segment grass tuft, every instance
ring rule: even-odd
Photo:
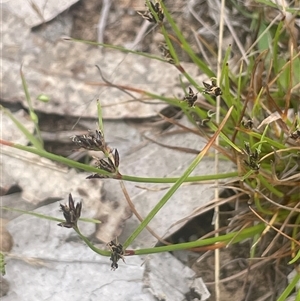
[[[52,154],[44,150],[38,125],[38,119],[33,108],[25,78],[21,68],[21,78],[31,118],[36,130],[34,135],[30,134],[6,108],[0,107],[15,123],[31,143],[31,147],[16,144],[12,141],[0,141],[6,147],[12,147],[39,155],[72,167],[93,173],[92,178],[109,178],[126,181],[150,183],[174,183],[148,215],[142,220],[139,214],[140,224],[122,245],[110,241],[111,252],[96,248],[80,231],[77,225],[73,228],[86,244],[94,251],[101,255],[111,256],[114,268],[118,268],[117,261],[127,255],[138,255],[188,249],[196,251],[211,250],[232,245],[250,238],[253,243],[249,251],[249,259],[265,257],[275,265],[298,264],[300,256],[299,230],[300,212],[299,206],[300,184],[300,84],[300,65],[299,38],[295,32],[299,29],[294,21],[300,14],[299,6],[286,7],[267,0],[255,0],[256,9],[243,6],[241,1],[232,1],[233,6],[251,23],[251,28],[255,33],[248,48],[242,49],[242,42],[238,40],[238,45],[226,45],[224,50],[219,48],[222,59],[219,65],[220,71],[216,79],[217,66],[208,65],[194,50],[163,2],[159,1],[157,5],[147,0],[149,11],[140,15],[148,20],[156,24],[155,30],[161,32],[165,39],[164,58],[115,46],[94,42],[69,39],[69,42],[85,43],[144,56],[174,65],[174,70],[187,79],[189,86],[184,86],[180,78],[179,83],[185,95],[184,99],[156,94],[130,86],[124,86],[104,81],[103,86],[116,87],[126,92],[133,91],[149,99],[155,99],[180,108],[190,121],[191,128],[184,127],[176,120],[164,118],[195,134],[195,139],[204,138],[207,143],[179,178],[143,178],[136,175],[126,175],[121,173],[122,165],[117,149],[110,149],[105,142],[101,103],[97,102],[99,130],[96,134],[77,136],[76,140],[82,147],[102,152],[106,155],[94,167]],[[232,189],[239,192],[229,203],[242,204],[244,210],[238,210],[226,227],[219,229],[205,237],[188,243],[170,244],[163,246],[132,250],[128,248],[136,238],[184,182],[218,181],[227,178]],[[232,173],[189,177],[191,173],[211,148],[217,149],[221,159],[234,163],[235,169]],[[180,47],[207,78],[207,81],[200,83],[185,71],[181,63],[175,45]],[[299,271],[283,292],[275,291],[273,295],[277,301],[284,301],[295,289],[300,276]],[[56,221],[61,220],[27,212],[39,218],[46,218]],[[232,26],[227,27],[236,40],[237,35]],[[237,47],[241,58],[235,60]],[[211,52],[211,46],[203,44],[207,51]],[[225,23],[229,24],[228,16],[224,12]],[[196,102],[199,97],[203,102]]]

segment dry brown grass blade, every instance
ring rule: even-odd
[[[258,246],[258,244],[266,234],[267,233],[271,230],[270,229],[276,221],[276,220],[278,216],[278,211],[276,211],[272,217],[268,225],[267,226],[263,231],[260,236],[252,246],[253,249],[257,244]],[[257,216],[259,215],[254,214]],[[250,209],[252,209],[251,206]]]
[[[290,212],[289,214],[285,219],[280,228],[280,231],[284,231],[283,230],[287,225],[290,219],[294,213],[295,211],[296,213],[296,206],[297,208],[300,204],[300,203],[297,203],[294,207]],[[275,243],[278,239],[280,237],[280,233],[278,231],[276,235],[272,240],[272,241],[265,250],[262,254],[261,256],[264,257],[272,248],[275,244]]]
[[[132,201],[131,200],[126,188],[123,182],[124,181],[120,181],[120,185],[127,202],[129,206],[133,213],[140,222],[144,221],[143,220],[142,216],[138,213]],[[152,236],[156,238],[157,240],[163,244],[167,245],[171,244],[170,243],[164,240],[158,235],[148,226],[146,226],[146,228]]]
[[[251,220],[249,220],[249,221],[245,219],[246,222],[242,225],[234,237],[228,242],[227,246],[230,246],[235,239],[239,235],[241,231],[249,227],[253,224]],[[233,229],[230,231],[234,231]]]
[[[194,154],[198,154],[199,152],[199,150],[197,150],[189,148],[184,147],[172,146],[165,144],[159,142],[145,135],[143,135],[144,138],[156,144],[169,149],[175,150],[181,152]]]
[[[279,208],[286,209],[284,210],[299,212],[300,214],[300,209],[298,209],[287,206],[280,204],[279,203],[272,200],[265,195],[260,191],[256,190],[256,194],[257,193],[260,195],[266,200],[275,206]]]
[[[221,278],[219,283],[225,283],[231,281],[232,281],[241,277],[246,274],[250,270],[248,269],[253,270],[261,266],[266,264],[266,262],[270,259],[263,258],[265,259],[260,259],[259,262],[253,264],[252,263],[250,267],[243,270],[239,272],[234,274],[234,275],[227,277],[223,279],[222,280]],[[214,282],[206,282],[205,281],[206,285],[211,285],[216,283]]]
[[[270,23],[263,32],[262,31],[259,37],[257,37],[257,38],[253,44],[247,49],[246,54],[247,55],[252,52],[252,51],[256,45],[257,45],[260,40],[260,39],[264,38],[264,35],[269,31],[272,26],[282,18],[282,13],[278,13],[277,15]]]
[[[283,66],[279,71],[275,77],[268,83],[268,87],[270,88],[278,79],[287,67],[289,65],[296,59],[300,56],[300,52],[299,52],[294,56],[293,56],[291,60],[290,59],[287,63],[286,62]]]
[[[232,107],[230,107],[228,111],[224,117],[224,118],[220,124],[219,125],[216,131],[203,148],[199,154],[200,157],[203,158],[211,147],[214,147],[214,144],[216,140],[219,136],[222,131],[222,130],[230,116],[233,109],[233,105]]]
[[[268,50],[264,50],[266,51],[261,52],[256,59],[252,70],[250,83],[249,84],[248,91],[238,122],[232,137],[232,141],[235,142],[236,137],[239,130],[238,128],[240,125],[245,115],[245,113],[249,105],[252,107],[258,94],[263,88],[263,74],[265,70],[264,65],[264,61],[266,56],[268,52]]]
[[[138,93],[143,95],[147,95],[147,91],[140,89],[124,85],[119,85],[110,83],[94,82],[90,81],[86,81],[85,84],[93,86],[97,86],[112,87],[116,88],[123,91],[125,94],[125,91],[130,91]]]
[[[251,75],[251,80],[249,88],[252,93],[250,95],[250,101],[254,102],[261,90],[263,86],[263,74],[265,70],[265,59],[267,55],[269,52],[269,50],[265,50],[259,54],[255,61],[255,64],[253,68],[253,71]]]
[[[277,104],[273,98],[270,93],[269,88],[267,85],[265,88],[266,89],[266,93],[268,102],[268,106],[271,111],[273,111],[274,108],[280,115],[282,115],[282,111],[280,107]]]
[[[250,206],[249,207],[249,208],[255,216],[257,216],[260,220],[266,224],[271,228],[282,235],[283,236],[287,238],[288,240],[293,241],[296,245],[300,246],[300,242],[296,240],[292,237],[289,236],[283,232],[279,229],[278,229],[271,224],[271,223],[267,221],[263,218]]]
[[[111,82],[105,78],[100,67],[97,64],[96,67],[99,71],[100,75],[102,79],[109,87],[113,87],[118,89],[128,95],[134,99],[136,99],[136,98],[133,94],[129,93],[126,89],[119,88],[119,86]]]
[[[197,208],[189,215],[179,220],[175,223],[172,224],[169,229],[181,223],[186,222],[187,222],[193,218],[201,214],[203,214],[215,208],[215,206],[220,205],[218,206],[225,204],[229,202],[231,202],[235,199],[244,195],[244,193],[240,193],[238,194],[233,196],[225,199],[220,199],[220,198],[217,200],[214,199],[212,200],[207,204],[201,207]]]
[[[203,44],[208,51],[213,57],[217,57],[217,55],[213,49],[203,37],[192,28],[193,29],[191,29],[193,33],[200,53],[202,53],[204,59],[208,66],[212,66],[212,64],[211,60],[207,54],[203,46]]]
[[[208,142],[210,138],[211,139],[205,131],[198,128],[197,130],[195,129],[189,128],[183,125],[179,122],[173,119],[160,114],[157,114],[160,116],[166,121],[175,125],[187,131],[195,134],[206,139]],[[235,158],[232,156],[221,147],[217,145],[215,143],[211,146],[218,151],[234,163],[236,162]],[[168,132],[168,135],[173,133],[175,132]]]

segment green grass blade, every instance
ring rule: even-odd
[[[0,105],[0,110],[2,110],[14,123],[19,130],[23,133],[26,138],[32,145],[38,149],[43,149],[43,145],[41,143],[39,139],[38,139],[25,128],[14,116],[9,110]]]
[[[124,248],[128,247],[141,232],[149,223],[157,213],[167,202],[171,197],[188,177],[201,161],[204,156],[217,137],[220,133],[222,129],[230,115],[233,107],[231,107],[226,116],[213,136],[208,143],[192,162],[183,174],[168,191],[158,203],[136,229],[126,241],[124,244]]]
[[[172,29],[175,33],[181,44],[182,50],[183,48],[197,66],[209,77],[215,77],[215,73],[212,71],[210,69],[207,65],[207,64],[202,61],[194,52],[191,48],[189,44],[186,40],[177,26],[175,22],[166,8],[163,2],[161,0],[160,3],[163,9],[165,17],[170,24],[172,28]]]
[[[24,75],[22,69],[22,65],[20,69],[20,74],[22,82],[22,84],[25,94],[26,99],[28,106],[30,117],[34,124],[35,129],[38,140],[40,145],[39,148],[43,148],[43,142],[40,131],[38,121],[38,117],[34,111],[30,95],[28,89],[27,83]]]
[[[5,265],[6,265],[5,260],[4,254],[1,252],[0,253],[0,271],[2,276],[4,276],[6,274]]]
[[[277,4],[272,1],[268,0],[255,0],[255,2],[263,4],[271,7],[274,8],[282,10],[282,6]],[[300,15],[300,8],[292,8],[287,6],[286,5],[284,9],[288,12],[293,13],[294,13],[298,15]]]
[[[9,143],[0,140],[0,144],[2,144],[22,150],[28,152],[36,154],[40,156],[63,164],[67,166],[89,172],[112,176],[114,176],[106,171],[97,168],[89,165],[83,164],[73,160],[60,156],[53,154],[43,150],[39,150],[31,147],[25,146],[18,144]],[[175,183],[179,178],[174,177],[170,178],[156,178],[146,177],[148,178],[127,175],[123,175],[120,179],[127,181],[137,182],[144,183]],[[210,180],[232,178],[238,176],[238,172],[229,172],[231,173],[219,174],[215,175],[197,176],[190,177],[186,179],[186,182],[198,182]]]
[[[24,214],[33,216],[39,218],[53,221],[58,222],[64,222],[65,220],[66,219],[61,219],[46,215],[35,212],[23,210],[15,208],[5,206],[1,206],[1,209],[9,211],[18,212]]]
[[[242,154],[243,153],[242,150],[231,141],[230,138],[228,138],[225,134],[221,132],[220,135],[221,138],[230,146],[237,151]],[[217,128],[214,124],[211,124],[211,128],[214,130],[218,129]]]
[[[297,273],[295,276],[283,292],[277,300],[278,301],[285,301],[291,293],[295,288],[297,284],[300,280],[300,273]]]
[[[166,60],[161,57],[153,55],[143,52],[133,50],[125,48],[125,47],[108,44],[84,40],[76,39],[68,37],[66,37],[65,40],[67,41],[79,43],[96,46],[100,46],[109,49],[117,50],[126,53],[131,53],[140,56],[148,58],[152,60],[154,59],[155,60],[161,61],[165,63],[169,64]]]
[[[34,216],[38,218],[49,220],[57,222],[64,222],[65,220],[42,214],[35,212],[23,210],[16,208],[4,206],[1,206],[1,209],[9,211],[18,212],[20,213]],[[98,224],[102,222],[101,221],[89,218],[81,218],[78,220],[85,222]]]
[[[101,104],[99,99],[97,100],[97,104],[98,120],[99,128],[104,138],[104,129],[103,122],[102,113],[102,109]]]
[[[178,250],[185,250],[204,246],[213,245],[217,243],[223,242],[226,244],[231,243],[237,243],[242,241],[253,237],[262,233],[265,228],[264,224],[261,223],[256,225],[242,230],[237,232],[231,232],[220,236],[197,240],[192,242],[176,244],[166,246],[136,250],[134,251],[135,255],[139,255],[155,253],[166,252],[170,252]]]
[[[94,246],[87,237],[84,236],[80,231],[78,227],[75,227],[74,229],[75,231],[79,236],[87,245],[88,247],[96,253],[103,256],[110,256],[111,254],[111,252],[110,251],[102,250]]]
[[[224,179],[233,178],[238,176],[238,172],[229,172],[231,173],[217,174],[211,175],[195,176],[189,177],[184,181],[187,182],[194,182],[211,181]],[[179,179],[178,177],[168,178],[148,178],[138,177],[127,175],[122,175],[122,180],[127,181],[133,182],[154,183],[166,183],[164,184],[170,183],[174,183]]]

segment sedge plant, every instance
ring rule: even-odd
[[[81,233],[77,223],[81,213],[81,204],[75,204],[70,194],[68,204],[61,207],[65,220],[24,211],[23,213],[32,214],[39,218],[46,218],[59,221],[61,226],[74,229],[91,250],[102,256],[110,256],[112,263],[112,270],[118,268],[118,261],[127,256],[182,250],[212,250],[225,247],[248,239],[252,239],[252,247],[249,251],[249,260],[263,256],[273,262],[281,261],[288,265],[293,265],[298,272],[295,278],[283,291],[276,294],[277,301],[284,301],[295,288],[299,277],[298,265],[300,254],[299,232],[300,210],[300,97],[300,53],[295,34],[293,21],[300,14],[296,7],[278,7],[278,16],[272,21],[267,20],[263,8],[273,9],[275,4],[270,0],[256,1],[261,10],[249,12],[236,1],[230,1],[246,17],[251,17],[251,28],[257,33],[251,46],[240,59],[238,69],[231,65],[232,46],[230,44],[223,54],[220,75],[195,53],[162,1],[153,2],[146,0],[147,10],[140,13],[141,17],[156,25],[156,30],[164,35],[165,43],[162,49],[163,57],[127,49],[117,46],[68,38],[69,42],[90,44],[119,50],[172,64],[179,74],[188,81],[189,86],[183,88],[185,95],[183,99],[164,96],[129,86],[123,86],[104,81],[102,85],[117,88],[128,92],[132,91],[149,99],[157,99],[170,105],[180,108],[190,121],[190,127],[183,126],[177,120],[164,119],[194,133],[197,138],[205,139],[206,145],[195,157],[183,174],[177,178],[167,178],[143,177],[121,173],[122,161],[117,150],[109,147],[105,141],[105,129],[102,118],[101,99],[97,104],[99,127],[97,131],[73,137],[73,142],[79,147],[95,150],[103,153],[105,157],[92,166],[53,154],[45,150],[38,129],[38,120],[31,104],[29,90],[22,70],[21,77],[31,117],[36,129],[36,135],[29,133],[13,116],[8,109],[1,107],[2,111],[10,117],[29,140],[32,146],[19,145],[11,141],[0,141],[4,147],[13,147],[91,173],[90,178],[96,178],[104,182],[106,178],[142,183],[172,183],[170,188],[145,218],[140,217],[137,211],[133,213],[140,219],[140,224],[123,243],[112,241],[108,243],[108,250],[95,247],[90,240]],[[130,249],[135,239],[173,195],[184,182],[220,181],[225,179],[240,192],[234,200],[244,199],[246,209],[236,215],[227,227],[205,237],[187,243],[169,244],[141,249]],[[210,149],[215,149],[223,159],[232,162],[236,168],[233,172],[194,176],[190,175]],[[176,47],[180,47],[207,78],[205,82],[199,83],[184,69],[176,52]],[[199,93],[216,111],[209,111],[196,103]],[[218,109],[219,123],[214,115]],[[6,210],[19,210],[16,208],[2,208]],[[267,247],[261,242],[268,239]],[[285,14],[289,14],[288,21]],[[266,247],[260,248],[260,244]]]

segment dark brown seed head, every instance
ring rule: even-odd
[[[193,89],[189,87],[189,94],[184,97],[183,100],[188,103],[189,108],[190,107],[193,107],[195,103],[197,100],[197,93],[193,93],[195,92],[192,90]]]
[[[250,130],[253,129],[254,124],[252,119],[250,118],[246,119],[248,118],[243,118],[242,122],[241,122],[242,124],[245,128]]]
[[[260,169],[259,157],[259,153],[257,149],[255,149],[252,153],[250,146],[251,145],[247,142],[244,143],[245,147],[244,152],[248,157],[248,160],[244,160],[244,164],[248,166],[251,169],[257,171]]]
[[[161,43],[159,47],[161,51],[163,58],[171,64],[175,64],[175,62],[170,52],[168,45],[164,43]]]
[[[297,140],[300,139],[300,129],[297,129],[297,130],[290,134],[290,138],[295,139],[293,140]]]
[[[80,147],[90,150],[100,151],[104,152],[106,149],[106,145],[103,134],[98,130],[94,131],[96,132],[89,132],[89,134],[85,135],[76,135],[72,137],[72,141],[77,145]]]
[[[150,0],[151,10],[147,5],[147,3],[145,4],[147,8],[148,9],[144,12],[141,12],[137,11],[137,13],[143,17],[143,18],[152,23],[157,23],[157,20],[158,18],[158,21],[162,22],[164,18],[164,15],[161,7],[160,6],[159,2],[156,2],[154,5]],[[153,12],[156,13],[157,18],[154,16]]]
[[[120,159],[119,154],[117,149],[115,149],[114,151],[114,155],[113,153],[115,167],[118,168],[119,167]]]
[[[118,267],[118,263],[117,263],[121,258],[125,263],[124,258],[124,252],[125,254],[123,247],[120,243],[118,244],[113,241],[112,241],[107,244],[111,252],[111,256],[110,259],[112,262],[111,264],[111,268],[112,270],[116,270]]]
[[[88,179],[94,179],[99,178],[100,179],[107,178],[111,178],[107,175],[95,174],[93,174],[85,178]]]
[[[218,96],[222,95],[222,91],[220,87],[216,86],[216,82],[213,80],[212,79],[212,83],[211,85],[207,83],[203,82],[204,88],[205,88],[204,93],[207,94],[214,96]]]
[[[62,227],[71,228],[77,226],[77,222],[80,217],[81,214],[82,204],[81,202],[77,203],[75,207],[74,201],[71,194],[69,194],[69,200],[68,205],[66,205],[60,204],[60,208],[63,213],[64,217],[66,221],[59,224],[58,225]]]

